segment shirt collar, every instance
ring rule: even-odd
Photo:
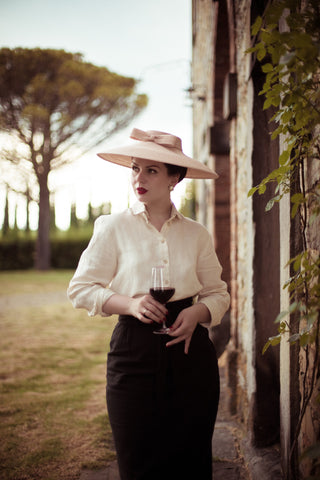
[[[135,215],[143,214],[147,220],[148,218],[148,214],[145,205],[141,202],[135,202],[131,208],[132,213]],[[172,206],[170,219],[167,221],[173,220],[176,216],[179,220],[183,218],[183,215],[176,209],[175,205],[171,202],[171,206]]]

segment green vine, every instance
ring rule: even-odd
[[[319,139],[320,127],[320,3],[316,0],[276,0],[269,2],[263,16],[257,17],[252,27],[253,45],[248,51],[258,60],[265,75],[265,81],[260,95],[265,95],[264,109],[274,108],[276,112],[272,118],[276,126],[271,136],[272,140],[280,136],[284,147],[279,158],[279,166],[249,191],[248,195],[264,194],[269,183],[274,185],[274,196],[266,205],[267,212],[286,195],[290,196],[292,219],[299,220],[301,249],[289,262],[292,275],[283,287],[290,294],[290,306],[288,311],[281,312],[275,321],[279,324],[277,335],[268,339],[263,352],[271,346],[278,345],[283,338],[289,334],[289,342],[293,344],[298,342],[305,353],[306,365],[304,376],[300,417],[297,423],[297,429],[292,448],[292,453],[296,445],[304,415],[312,397],[319,372],[319,323],[320,301],[320,268],[319,245],[313,245],[309,238],[309,233],[320,229],[320,183],[319,176],[320,144]],[[312,183],[305,177],[310,170],[318,173],[318,180]],[[298,319],[298,325],[294,325],[293,319]]]

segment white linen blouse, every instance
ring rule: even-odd
[[[138,202],[121,213],[101,216],[95,222],[93,235],[88,246],[82,254],[77,269],[68,287],[68,296],[75,308],[85,308],[90,316],[99,315],[108,316],[102,309],[105,302],[115,293],[132,297],[139,297],[149,292],[152,266],[163,265],[165,285],[175,287],[175,293],[170,301],[191,297],[207,306],[211,315],[211,323],[205,326],[218,325],[229,306],[230,301],[226,283],[220,279],[222,269],[215,252],[212,239],[206,228],[197,222],[183,216],[173,205],[170,219],[166,221],[160,232],[149,222],[148,215],[143,203]]]

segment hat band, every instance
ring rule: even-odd
[[[153,142],[165,147],[176,148],[182,151],[181,139],[173,135],[164,133],[163,134],[158,132],[156,133],[152,131],[146,131],[146,132],[136,128],[134,128],[131,133],[130,137],[136,140],[147,142]]]

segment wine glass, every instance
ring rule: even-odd
[[[154,299],[163,304],[166,304],[168,300],[172,297],[175,292],[175,288],[171,287],[164,287],[163,272],[164,266],[157,266],[152,268],[151,283],[151,287],[149,291],[150,294]],[[158,334],[168,334],[169,329],[164,322],[162,327],[154,331],[153,333]]]

